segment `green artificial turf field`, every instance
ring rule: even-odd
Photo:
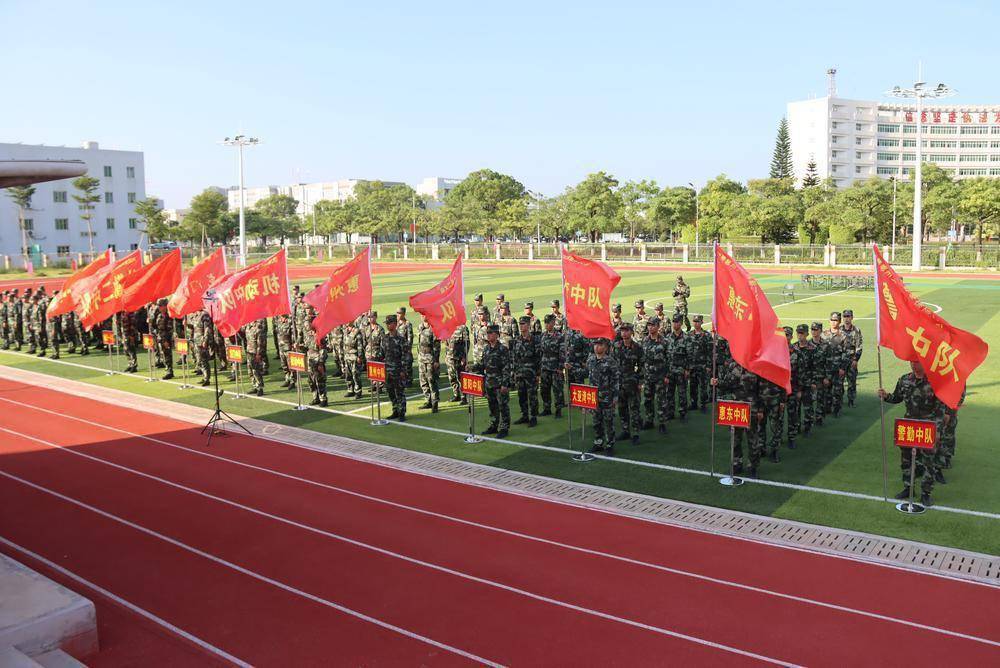
[[[1000,367],[989,358],[971,378],[966,405],[960,412],[957,453],[946,485],[937,485],[933,497],[936,505],[973,512],[950,512],[939,507],[921,516],[904,516],[882,500],[883,485],[873,298],[871,291],[803,292],[799,272],[757,275],[784,325],[827,320],[831,311],[852,308],[865,339],[856,406],[799,441],[796,451],[782,450],[780,464],[762,461],[760,478],[793,486],[746,485],[733,490],[700,473],[709,470],[710,417],[692,412],[687,424],[671,423],[666,437],[647,430],[638,446],[619,442],[615,461],[573,462],[568,452],[493,441],[468,446],[462,439],[469,427],[466,408],[452,404],[443,373],[441,412],[416,409],[423,401],[414,385],[407,424],[373,427],[367,423],[368,400],[345,400],[342,379],[329,378],[330,411],[295,411],[285,402],[295,402],[295,392],[280,390],[280,367],[273,358],[264,399],[223,397],[224,408],[230,412],[501,467],[750,512],[1000,554],[1000,486],[994,481],[1000,469],[991,418],[1000,402],[990,389],[1000,383]],[[908,285],[953,324],[977,333],[993,346],[1000,342],[1000,281],[928,277],[908,280]],[[181,390],[175,383],[145,383],[146,357],[140,354],[140,372],[133,376],[106,376],[107,355],[63,355],[63,364],[0,351],[0,363],[206,407],[210,405],[211,393],[196,389]],[[560,296],[559,268],[469,267],[465,276],[467,297],[483,292],[490,307],[497,292],[504,292],[516,316],[528,299],[535,301],[537,315],[547,314],[549,300]],[[651,312],[654,302],[663,301],[669,313],[676,269],[626,270],[612,301],[623,303],[626,319],[631,319],[633,300],[644,297]],[[435,269],[375,275],[375,307],[382,317],[443,277],[447,270]],[[568,449],[566,415],[561,421],[541,417],[537,429],[514,424],[509,441]],[[712,274],[692,271],[686,277],[692,289],[690,313],[709,313]],[[885,385],[889,390],[908,366],[883,351]],[[728,470],[728,431],[716,431],[715,471]],[[888,444],[889,496],[901,489],[898,452]],[[795,302],[781,296],[783,285],[796,284]],[[574,412],[574,447],[579,448],[579,413]],[[887,424],[903,413],[898,405],[886,411]],[[486,403],[480,403],[478,430],[486,425]],[[853,493],[861,496],[830,494],[797,486]],[[511,396],[512,419],[519,415],[515,394]],[[636,465],[628,462],[662,465],[670,468]]]

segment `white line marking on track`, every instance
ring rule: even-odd
[[[745,483],[879,502],[895,504],[895,500],[887,500],[877,495],[756,478],[743,478]],[[594,452],[593,458],[604,462],[637,466],[680,473],[709,477],[713,474],[708,471],[620,457],[611,457]],[[482,436],[483,441],[546,451],[562,454],[571,454],[569,449],[513,440]],[[468,433],[410,422],[389,421],[389,425],[463,437]],[[1000,514],[934,504],[928,510],[954,513],[1000,520]],[[47,358],[39,358],[15,351],[0,351],[0,352],[29,358],[33,360],[82,368],[91,371],[104,371],[100,367]],[[356,412],[365,407],[348,411],[332,408],[306,405],[308,409],[360,419],[370,419]],[[250,395],[248,399],[293,407],[297,403],[268,396],[260,397]],[[187,389],[206,392],[212,392],[213,388],[194,385]],[[122,377],[146,382],[143,376],[130,376],[117,373]],[[183,384],[178,380],[161,381],[178,387]]]
[[[602,551],[578,546],[416,507],[268,468],[213,454],[161,439],[98,423],[82,418],[35,407],[12,400],[0,398],[0,400],[63,417],[108,430],[212,459],[351,496],[372,502],[397,508],[456,523],[590,555],[596,556],[716,584],[849,613],[988,644],[1000,647],[1000,642],[890,616],[817,600],[653,563]],[[120,466],[99,458],[94,458],[113,466]],[[34,438],[15,432],[11,432],[27,438]]]
[[[354,610],[260,574],[153,530],[110,513],[78,500],[1,470],[0,475],[45,493],[156,538],[182,549],[283,590],[408,637],[456,654],[485,665],[501,668],[501,664],[490,661],[476,655],[429,638]],[[24,436],[30,440],[42,441],[29,436]],[[63,451],[68,451],[58,446],[54,446]]]
[[[160,617],[120,597],[106,589],[49,560],[41,555],[0,536],[0,543],[33,559],[58,572],[85,587],[105,597],[127,609],[147,619],[207,651],[216,655],[242,668],[251,668],[252,665],[174,625]]]
[[[797,666],[781,660],[683,633],[603,612],[539,594],[412,557],[286,518],[149,474],[28,435],[1,427],[0,430],[28,440],[46,445],[59,451],[95,461],[169,486],[285,524],[393,558],[532,599],[618,623],[782,666]],[[0,469],[0,476],[7,477],[115,520],[252,576],[285,589],[358,616],[373,620],[367,616],[249,570],[154,531],[62,494],[4,471]],[[414,634],[418,638],[490,665],[499,665]],[[387,623],[374,620],[384,627],[402,630]]]

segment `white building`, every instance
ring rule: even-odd
[[[885,178],[911,179],[916,161],[916,104],[893,104],[828,96],[787,104],[787,110],[795,178],[800,184],[811,159],[815,161],[820,179],[831,177],[839,188],[875,175]],[[930,105],[924,107],[922,122],[922,158],[924,162],[933,162],[955,178],[970,178],[984,176],[1000,176],[1000,105]]]
[[[118,251],[138,248],[142,235],[134,210],[134,203],[145,199],[144,161],[143,152],[101,149],[97,142],[85,142],[81,148],[54,146],[0,143],[0,160],[81,160],[87,165],[87,173],[101,181],[98,193],[101,199],[94,207],[90,231],[73,197],[76,193],[70,179],[38,183],[29,209],[25,214],[29,248],[37,246],[39,252],[65,254],[90,251],[92,241],[96,253],[113,246]],[[18,209],[5,193],[0,198],[0,255],[19,255],[22,241],[17,222]]]
[[[460,183],[462,179],[435,177],[426,177],[415,188],[416,194],[429,197],[427,208],[431,210],[442,206],[446,195]]]
[[[260,200],[275,194],[290,195],[299,202],[297,212],[301,215],[311,215],[315,203],[324,200],[339,201],[343,202],[354,197],[356,185],[368,181],[361,179],[342,179],[336,181],[301,184],[295,184],[284,186],[264,186],[244,189],[245,195],[245,205],[247,209],[253,209]],[[227,191],[229,211],[238,211],[240,203],[240,189],[236,187]],[[400,182],[382,181],[387,186],[405,185]]]

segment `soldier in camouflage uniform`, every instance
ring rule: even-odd
[[[554,329],[558,334],[562,335],[568,327],[566,316],[560,311],[561,304],[559,299],[554,299],[549,303],[552,310],[551,315],[555,317],[554,324]]]
[[[946,482],[943,475],[942,470],[951,468],[956,446],[956,433],[958,421],[958,411],[964,404],[967,389],[963,389],[957,408],[953,409],[944,405],[945,421],[939,439],[939,448],[938,467],[935,478],[937,482],[942,484]]]
[[[389,419],[397,419],[401,422],[405,422],[406,407],[406,400],[405,389],[408,379],[409,372],[412,367],[412,352],[405,339],[398,331],[398,317],[394,315],[387,315],[385,321],[387,330],[381,340],[380,345],[380,358],[385,364],[386,386],[388,398],[392,404],[393,411]]]
[[[513,341],[519,334],[518,322],[510,313],[510,307],[509,302],[504,302],[501,306],[501,310],[495,321],[500,326],[500,342],[510,350],[512,346]]]
[[[347,390],[345,398],[359,398],[363,397],[362,380],[362,371],[365,365],[364,358],[364,339],[362,331],[352,322],[345,325],[344,334],[344,347],[345,379]]]
[[[246,328],[246,347],[247,361],[251,384],[251,393],[260,396],[264,396],[264,367],[267,351],[266,347],[267,341],[267,321],[265,317],[249,323]]]
[[[703,329],[703,315],[695,314],[691,319],[694,328],[688,332],[689,372],[688,382],[690,405],[688,409],[706,411],[708,405],[711,401],[710,387],[708,382],[711,376],[712,358],[712,337],[710,333]]]
[[[288,353],[294,351],[294,325],[290,314],[281,314],[273,318],[272,322],[281,368],[284,375],[284,379],[281,385],[282,388],[296,388],[296,373],[289,366]]]
[[[11,343],[10,330],[8,320],[8,311],[9,293],[5,289],[0,295],[0,336],[3,342],[3,350],[8,350]]]
[[[608,353],[610,345],[607,338],[594,339],[593,354],[588,358],[587,367],[590,384],[597,387],[597,407],[593,414],[594,430],[595,436],[593,444],[593,451],[603,451],[609,455],[613,455],[615,440],[614,413],[620,394],[621,373],[619,363]]]
[[[529,331],[533,334],[541,334],[542,330],[542,324],[538,317],[533,312],[534,305],[532,300],[524,304],[524,315],[529,317]]]
[[[155,318],[154,322],[155,328],[154,332],[155,350],[159,350],[163,365],[167,369],[167,373],[163,376],[163,380],[168,380],[174,378],[172,349],[173,343],[173,331],[172,320],[167,311],[168,300],[162,297],[156,304]]]
[[[690,364],[690,355],[688,347],[689,339],[682,329],[683,319],[680,314],[676,313],[672,316],[672,327],[670,333],[665,337],[669,343],[668,380],[665,395],[667,407],[667,420],[674,419],[675,407],[679,414],[681,422],[687,422],[688,398],[688,380]]]
[[[670,343],[660,332],[660,319],[653,315],[646,324],[648,328],[646,338],[643,342],[643,389],[645,418],[643,424],[643,429],[651,429],[659,419],[658,431],[666,434],[667,408],[666,404],[667,394],[668,372],[670,361]]]
[[[539,337],[540,355],[540,368],[539,381],[542,404],[543,408],[539,415],[544,416],[552,415],[552,408],[554,402],[556,418],[561,417],[562,409],[565,405],[563,367],[565,362],[563,341],[564,337],[562,333],[556,330],[557,318],[556,313],[551,313],[544,316],[545,330]]]
[[[61,316],[56,316],[52,318],[45,318],[46,338],[49,345],[53,350],[52,359],[60,359],[60,345],[63,341],[62,324]],[[59,294],[58,290],[53,293],[53,300]],[[45,306],[47,311],[48,304]]]
[[[530,316],[526,314],[519,318],[519,333],[513,340],[511,348],[511,356],[521,415],[514,424],[523,424],[527,423],[529,427],[537,426],[538,404],[538,376],[541,360],[541,344],[539,335],[531,331],[532,321]]]
[[[792,394],[787,405],[789,449],[795,449],[795,439],[801,433],[808,436],[815,420],[815,395],[817,388],[817,382],[822,382],[817,378],[816,359],[816,345],[808,338],[809,326],[803,323],[798,325],[795,329],[797,340],[791,347],[790,358],[793,362],[792,371]]]
[[[766,450],[772,462],[779,463],[780,459],[778,451],[784,429],[784,415],[787,398],[784,388],[762,377],[758,377],[759,405],[757,418],[757,440],[761,448]],[[767,433],[770,425],[770,435]]]
[[[461,324],[445,342],[445,356],[447,364],[448,381],[452,391],[452,403],[467,404],[467,399],[461,391],[460,373],[466,369],[470,344],[469,329],[465,324]]]
[[[121,345],[127,360],[127,364],[124,373],[137,373],[137,352],[140,342],[140,335],[135,322],[136,313],[120,313],[113,315],[113,329],[116,339]]]
[[[385,335],[385,331],[381,325],[377,322],[377,311],[369,311],[369,321],[367,327],[364,331],[365,339],[365,359],[368,361],[384,361],[382,355],[382,340]],[[375,385],[373,382],[371,392],[375,394]]]
[[[417,337],[417,343],[420,389],[425,398],[425,403],[419,407],[425,409],[430,408],[435,414],[438,410],[439,397],[438,376],[440,365],[441,341],[435,336],[433,329],[428,322],[427,316],[422,314],[422,320]]]
[[[643,345],[647,335],[648,322],[651,317],[646,314],[644,300],[640,299],[635,301],[634,305],[636,312],[633,321],[633,337],[638,344]]]
[[[492,322],[499,323],[504,312],[505,296],[502,292],[496,296],[496,302],[492,314]],[[509,303],[507,307],[509,315]],[[503,333],[501,330],[501,340]]]
[[[471,365],[477,365],[480,363],[483,351],[487,344],[487,340],[489,321],[489,313],[485,307],[480,307],[476,324],[471,327],[470,335],[472,346],[472,352]]]
[[[857,387],[858,365],[862,356],[863,340],[861,330],[854,323],[854,315],[852,309],[843,309],[843,323],[841,330],[845,338],[845,343],[848,349],[851,360],[847,370],[847,398],[849,407],[853,407],[856,399]]]
[[[620,392],[618,406],[622,430],[621,439],[631,439],[633,444],[638,444],[642,421],[640,410],[640,383],[643,370],[643,347],[632,339],[633,327],[630,323],[622,323],[620,334],[621,338],[613,343],[611,355],[619,367]]]
[[[397,330],[404,340],[410,351],[412,360],[412,354],[414,338],[414,331],[412,323],[406,319],[406,307],[399,307],[397,311]],[[406,374],[408,379],[407,386],[412,386],[413,382],[412,369],[407,369]]]
[[[664,315],[664,307],[662,302],[657,302],[654,306],[654,310],[653,315],[659,318],[661,323],[668,323],[672,321]]]
[[[188,349],[188,363],[193,369],[192,374],[198,376],[202,374],[201,364],[198,356],[200,351],[199,347],[193,344],[200,314],[197,312],[186,314],[183,318],[185,322],[185,334],[189,342]]]
[[[740,475],[744,472],[743,451],[743,442],[746,438],[750,466],[749,475],[756,479],[763,448],[759,435],[759,422],[762,414],[760,402],[759,383],[760,378],[755,374],[745,369],[734,360],[730,358],[720,370],[720,377],[712,379],[711,384],[717,385],[720,396],[728,399],[750,403],[750,428],[730,428],[734,433],[734,441],[732,467],[735,475]]]
[[[813,322],[810,328],[812,336],[810,340],[814,347],[813,362],[813,376],[816,387],[814,391],[815,406],[814,413],[814,424],[822,427],[831,384],[830,377],[831,355],[830,346],[822,337],[822,324],[818,322]]]
[[[325,339],[318,342],[312,325],[316,315],[314,307],[308,304],[304,304],[300,311],[302,315],[300,321],[301,329],[299,333],[301,337],[300,345],[304,346],[307,359],[307,367],[309,371],[309,382],[312,398],[310,405],[318,405],[324,407],[328,405],[327,390],[327,375],[326,364],[328,351],[326,350]]]
[[[879,397],[884,401],[891,404],[904,403],[906,408],[904,418],[930,420],[935,421],[938,435],[942,433],[942,428],[950,419],[946,412],[946,405],[938,399],[919,361],[910,362],[911,372],[900,377],[892,393],[887,393],[882,387],[878,391]],[[939,439],[933,450],[917,449],[915,478],[920,479],[921,489],[920,502],[926,506],[931,506],[931,494],[936,480],[938,451],[941,446]],[[902,477],[905,488],[895,497],[902,500],[910,496],[910,468],[914,448],[900,448]]]
[[[509,350],[499,342],[499,325],[492,324],[487,327],[487,343],[482,352],[481,358],[475,369],[484,375],[484,389],[489,407],[491,421],[487,429],[481,432],[485,435],[496,434],[498,438],[504,438],[508,435],[510,422],[509,401],[509,389],[513,383],[511,358]]]
[[[27,307],[28,319],[28,335],[29,345],[28,354],[36,354],[40,357],[45,357],[45,347],[42,333],[44,330],[44,322],[41,316],[41,309],[39,303],[39,295],[36,291],[31,297]]]
[[[612,327],[615,333],[614,342],[617,342],[621,340],[621,330],[626,323],[621,316],[622,311],[622,307],[620,303],[617,303],[612,306],[612,316],[611,321]]]
[[[24,311],[25,300],[18,296],[18,290],[13,290],[12,303],[8,311],[8,322],[11,332],[11,340],[16,350],[20,351],[24,343],[24,333],[23,329]]]
[[[839,416],[842,407],[847,373],[851,366],[854,351],[848,348],[847,340],[840,328],[841,316],[840,312],[833,312],[830,317],[831,323],[831,328],[823,334],[823,338],[829,345],[831,390],[827,397],[827,406],[824,412],[832,412],[835,418]]]
[[[688,332],[691,328],[691,325],[688,319],[688,300],[691,294],[690,288],[685,282],[682,275],[678,275],[673,295],[674,299],[674,314],[679,314],[682,316],[685,328]]]
[[[332,329],[328,336],[328,343],[336,368],[335,377],[343,377],[345,364],[344,357],[344,325],[338,325]]]
[[[474,296],[474,305],[471,312],[468,325],[471,334],[471,331],[480,324],[480,311],[485,308],[487,324],[489,323],[489,310],[484,307],[483,300],[484,302],[483,296],[481,293]]]
[[[154,336],[154,341],[157,335],[158,329],[158,304],[155,302],[150,302],[146,307],[147,332]],[[164,368],[165,363],[162,357],[162,350],[158,343],[153,347],[153,354],[156,368]]]
[[[592,352],[592,343],[577,330],[569,329],[564,338],[564,366],[568,382],[577,384],[582,383],[586,380],[586,362]]]
[[[63,315],[63,332],[71,332],[70,352],[75,352],[78,345],[80,355],[89,355],[88,333],[84,331],[83,326],[74,310]]]
[[[192,314],[193,322],[193,347],[197,349],[196,360],[202,379],[200,384],[207,387],[211,382],[211,370],[209,366],[210,360],[214,359],[214,325],[208,312],[203,309]]]

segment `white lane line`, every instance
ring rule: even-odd
[[[894,500],[886,501],[883,497],[864,493],[747,477],[743,479],[745,483],[877,502],[895,504]],[[614,457],[593,453],[594,459],[609,463],[629,465],[679,473],[709,477],[713,475],[709,471],[639,460],[620,456]],[[562,455],[571,454],[566,448],[557,447],[481,435],[482,441],[557,453]],[[467,433],[411,422],[390,421],[388,425],[462,437],[466,437]],[[1000,514],[935,504],[928,510],[953,513],[1000,520]],[[103,368],[61,360],[53,360],[49,358],[39,358],[15,351],[0,351],[0,352],[29,358],[33,361],[42,361],[81,368],[93,372],[102,372]],[[348,411],[327,407],[307,406],[308,409],[365,420],[371,419],[359,413],[361,408]],[[297,403],[268,396],[260,397],[250,395],[248,399],[293,407]],[[191,389],[210,393],[213,388],[194,385]],[[145,382],[144,376],[117,375]],[[159,382],[179,386],[183,384],[176,380]],[[142,410],[142,406],[136,406],[136,410]]]
[[[199,496],[290,526],[409,563],[563,608],[667,636],[782,666],[792,666],[796,665],[770,657],[683,633],[607,613],[546,596],[412,557],[280,516],[121,465],[38,438],[8,429],[0,426],[0,431],[12,434],[30,441],[46,445],[61,452],[88,459]],[[1,470],[0,474],[62,498],[105,516],[122,522],[224,564],[235,568],[288,590],[337,607],[337,605],[247,570],[155,532],[66,496],[30,482]],[[463,656],[481,661],[485,660],[467,653]],[[442,644],[434,643],[439,647],[449,648]],[[339,605],[338,609],[350,610]]]
[[[147,619],[205,650],[242,668],[251,668],[252,664],[248,663],[186,631],[176,626],[156,615],[63,567],[51,561],[39,554],[0,536],[0,543],[37,561],[91,590],[133,612]]]
[[[0,470],[0,476],[4,477],[45,493],[146,534],[221,565],[275,587],[408,637],[486,665],[501,668],[501,664],[490,661],[471,653],[434,640],[304,591],[250,570],[138,524],[10,473]],[[44,443],[44,441],[28,436],[22,437]],[[71,452],[59,446],[53,446],[64,452]]]
[[[1000,647],[1000,643],[979,637],[890,616],[790,594],[649,562],[602,551],[565,543],[425,509],[367,494],[222,456],[213,454],[154,437],[98,423],[82,418],[37,407],[12,400],[0,398],[0,400],[70,419],[92,426],[216,460],[376,503],[456,523],[590,555],[712,583],[817,606],[970,640],[982,642]]]

